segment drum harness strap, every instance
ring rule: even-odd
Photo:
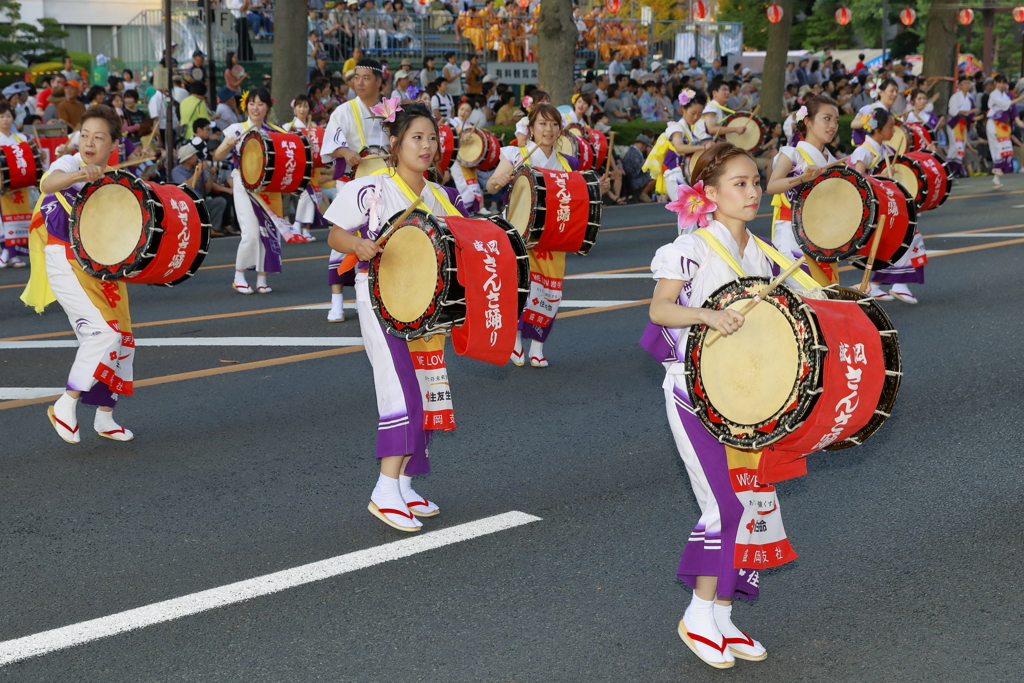
[[[713,234],[706,229],[702,228],[692,233],[705,241],[712,250],[722,258],[739,277],[743,277],[747,275],[740,265]],[[758,245],[771,260],[784,270],[790,266],[792,262],[766,242],[755,235],[751,235]],[[801,270],[797,270],[792,277],[801,285],[807,289],[815,288],[819,286],[815,280]]]
[[[553,150],[564,171],[569,172],[574,172],[571,166],[561,153]],[[527,155],[526,147],[524,146],[519,148],[521,158],[525,158]],[[532,164],[529,158],[526,158],[525,164],[532,167]]]
[[[359,109],[359,101],[358,97],[350,101],[351,103],[352,115],[360,140],[360,150],[366,148],[366,139],[362,119],[362,115]]]
[[[773,207],[772,236],[774,239],[775,222],[781,220],[792,220],[791,203],[783,192],[774,196],[771,205]],[[806,151],[798,146],[793,147],[804,157],[810,167],[814,165],[814,161]]]

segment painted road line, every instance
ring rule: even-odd
[[[64,387],[50,388],[24,387],[0,387],[0,400],[33,399],[54,396],[58,396],[64,391]]]
[[[649,272],[643,273],[601,273],[573,275],[568,275],[563,279],[570,280],[602,280],[625,279],[651,279],[650,268],[643,268]]]
[[[310,346],[319,347],[349,347],[363,344],[362,337],[206,337],[192,338],[185,337],[181,338],[136,338],[136,347],[210,346],[215,347],[275,347],[279,346],[294,347]],[[79,346],[77,340],[35,340],[29,341],[0,342],[0,349],[74,348]]]
[[[538,517],[517,511],[509,512],[432,532],[316,562],[106,616],[0,643],[0,666],[20,661],[107,637],[182,618],[331,578],[542,520]]]
[[[940,236],[942,237],[958,238],[987,237],[1024,237],[1024,233],[1011,233],[989,232],[979,232],[971,233],[964,232],[960,233],[947,233]],[[931,237],[940,237],[939,235],[935,235]]]

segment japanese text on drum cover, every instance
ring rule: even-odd
[[[495,255],[500,255],[498,248],[498,242],[494,240],[489,241],[485,244],[478,239],[474,244],[475,249],[484,255],[483,260],[486,271],[491,275],[483,284],[488,303],[488,309],[484,312],[487,329],[491,329],[490,338],[490,345],[494,346],[498,339],[498,332],[502,326],[502,318],[499,305],[499,301],[501,286],[501,280],[497,273]]]
[[[559,189],[555,196],[559,199],[559,204],[556,216],[559,234],[563,232],[571,216],[571,211],[570,206],[571,200],[571,196],[567,189],[568,173],[554,174],[554,182]]]
[[[841,437],[843,429],[852,417],[859,404],[859,389],[864,368],[853,367],[852,363],[868,364],[864,346],[860,343],[853,345],[851,354],[851,348],[849,344],[839,343],[839,362],[847,364],[846,380],[848,388],[852,393],[840,400],[835,407],[836,415],[832,429],[822,437],[812,450],[818,450],[831,444]]]

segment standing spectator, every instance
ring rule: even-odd
[[[622,54],[620,50],[614,50],[612,54],[612,61],[609,63],[607,72],[611,80],[615,80],[618,76],[626,74],[625,66],[622,63]]]
[[[139,96],[137,90],[131,89],[125,92],[123,96],[124,104],[123,115],[128,124],[123,127],[123,131],[131,142],[136,143],[140,142],[139,129],[141,124],[147,118],[146,113],[138,109],[138,104]]]
[[[449,81],[444,76],[438,77],[435,82],[436,88],[436,93],[431,96],[431,109],[437,121],[447,121],[454,114],[454,102],[452,96],[448,94],[449,88]]]
[[[324,52],[321,52],[316,55],[315,64],[309,74],[308,83],[311,84],[320,79],[330,79],[330,74],[327,65],[328,54]]]
[[[238,46],[238,56],[240,60],[248,61],[252,61],[253,57],[253,53],[249,35],[249,25],[247,15],[250,5],[250,0],[224,0],[226,8],[230,10],[235,22],[235,31],[237,36]]]
[[[166,111],[169,99],[164,91],[156,90],[148,101],[148,107],[150,118],[156,118],[161,132],[165,132],[167,121],[167,115]],[[174,129],[178,127],[178,116],[172,100],[169,107],[171,118],[171,128]]]
[[[339,43],[342,54],[350,52],[356,47],[358,31],[358,12],[359,0],[347,0],[347,3],[339,3],[338,17],[337,22],[339,26]]]
[[[240,112],[238,106],[238,95],[225,86],[218,93],[219,104],[216,110],[216,124],[219,130],[223,131],[231,125],[239,122],[240,116]]]
[[[201,50],[197,49],[193,51],[192,58],[193,69],[200,69],[202,73],[201,80],[209,86],[209,69],[205,62],[206,56]]]
[[[797,80],[798,88],[806,85],[810,85],[809,80],[809,75],[807,69],[808,61],[807,57],[800,60],[799,61],[798,65],[794,71],[794,74]]]
[[[460,98],[462,94],[462,81],[461,83],[462,72],[461,68],[456,63],[457,56],[455,52],[450,52],[445,55],[446,64],[443,66],[441,76],[449,83],[448,92],[453,98]]]
[[[80,87],[78,82],[74,80],[68,80],[64,87],[65,100],[60,103],[56,108],[57,117],[66,123],[73,130],[77,130],[81,123],[81,118],[84,114],[86,110],[85,105],[78,101],[78,96],[80,91]],[[51,101],[53,97],[51,94]]]
[[[795,72],[795,65],[792,61],[786,63],[786,68],[784,82],[784,86],[795,85],[799,89],[799,84],[797,76]]]
[[[485,74],[484,70],[478,65],[479,57],[476,53],[469,57],[469,67],[465,73],[466,87],[466,93],[473,95],[478,95],[482,94],[482,84],[481,80]]]
[[[864,62],[865,56],[864,54],[858,54],[858,61],[855,65],[853,70],[853,74],[857,76],[862,75],[860,71],[868,71]]]
[[[319,54],[323,52],[319,37],[318,31],[312,29],[308,34],[306,51],[307,85],[312,79],[312,71],[316,68],[317,58]],[[310,14],[313,15],[312,11]]]
[[[197,120],[209,120],[216,117],[210,115],[206,103],[207,88],[204,83],[198,81],[191,84],[189,90],[189,96],[180,104],[180,113],[181,123],[185,128],[185,138],[191,138],[194,134],[194,125]]]
[[[352,51],[350,58],[344,62],[342,71],[345,78],[348,79],[348,75],[350,71],[354,72],[356,65],[363,57],[363,49],[357,45]]]
[[[657,109],[656,96],[658,84],[653,81],[645,82],[644,91],[639,98],[638,103],[641,116],[645,122],[655,122],[659,121],[659,114]]]
[[[897,97],[891,109],[894,114],[901,114],[907,109],[907,101],[904,93],[908,90],[908,86],[903,77],[906,71],[903,64],[897,63],[892,67],[892,77],[897,86]]]
[[[403,0],[394,0],[392,14],[396,32],[394,36],[396,46],[404,49],[408,47],[414,38],[416,31],[416,21],[411,13],[405,7]]]
[[[129,69],[125,69],[122,73],[123,83],[123,91],[126,92],[129,90],[137,90],[138,86],[134,79],[134,75],[133,71]]]
[[[420,83],[422,89],[426,89],[427,86],[438,78],[438,73],[434,67],[434,57],[425,57],[423,61],[423,68],[419,75]]]
[[[62,60],[62,71],[60,72],[66,81],[73,81],[80,82],[79,80],[81,75],[76,71],[71,56],[65,56]]]
[[[241,88],[244,81],[249,77],[244,71],[241,75],[236,75],[235,68],[238,64],[238,58],[235,52],[228,52],[226,56],[226,61],[227,65],[224,72],[225,87],[230,90],[238,96],[241,96]]]
[[[197,149],[187,142],[178,151],[178,165],[173,168],[171,174],[171,181],[175,184],[187,184],[194,189],[201,199],[206,199],[205,203],[210,216],[214,236],[223,236],[223,220],[227,202],[223,196],[207,196],[214,189],[213,176],[210,172],[211,164],[201,160]],[[196,180],[192,183],[193,178],[198,173]]]
[[[642,169],[651,145],[651,138],[641,132],[630,147],[622,159],[622,165],[629,192],[635,196],[639,193],[639,201],[649,203],[653,201],[649,194],[656,184],[651,178],[650,174]]]
[[[175,102],[179,104],[185,100],[189,96],[189,92],[184,87],[184,81],[182,77],[176,74],[172,79],[172,96]]]
[[[639,82],[647,73],[643,65],[643,61],[639,58],[634,58],[631,62],[631,69],[629,75],[630,79]]]
[[[807,78],[807,83],[810,85],[821,84],[823,80],[822,73],[820,71],[820,64],[818,60],[813,60],[811,63]]]

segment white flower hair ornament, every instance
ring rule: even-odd
[[[881,86],[883,79],[876,78],[871,82],[869,90],[869,95],[873,100],[878,99],[881,91]]]
[[[680,92],[678,97],[678,101],[680,105],[685,107],[691,102],[692,102],[696,94],[692,89],[687,88]]]
[[[806,106],[802,106],[797,112],[796,117],[798,121],[801,121],[809,115],[808,110]]]

